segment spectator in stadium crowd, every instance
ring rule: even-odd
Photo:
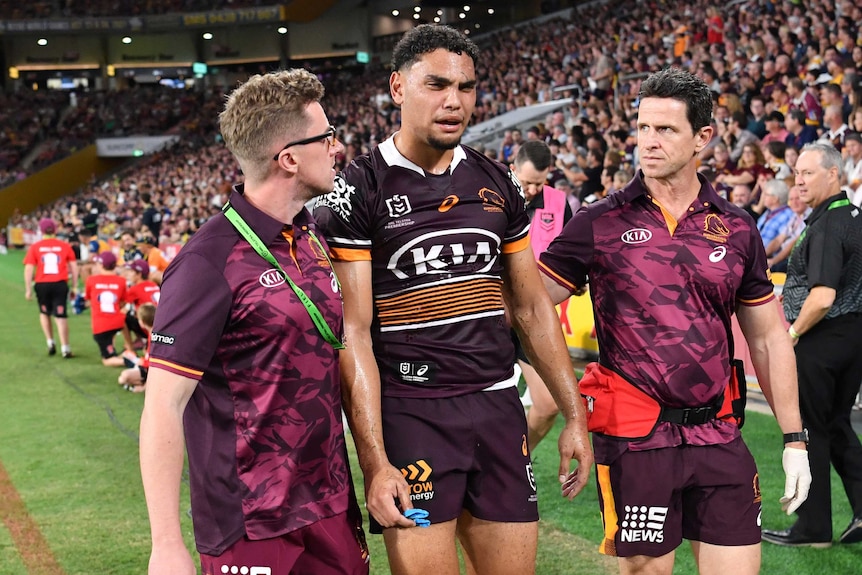
[[[747,184],[738,184],[733,186],[728,195],[729,201],[746,212],[756,221],[760,215],[753,209],[751,204],[752,196],[751,187]]]
[[[132,366],[128,367],[121,372],[118,378],[118,384],[124,387],[126,390],[137,393],[145,391],[146,382],[149,366],[149,353],[151,341],[147,338],[147,345],[143,357],[136,361],[134,361]],[[156,310],[156,306],[151,303],[144,303],[137,308],[136,313],[136,320],[141,327],[148,333],[152,331]]]
[[[851,505],[852,519],[838,539],[843,544],[862,542],[862,445],[851,424],[850,415],[862,378],[862,340],[858,337],[862,324],[862,228],[857,207],[850,203],[841,189],[842,161],[840,153],[829,143],[817,142],[804,147],[797,162],[796,182],[803,200],[813,210],[807,221],[808,228],[790,258],[783,294],[784,314],[790,323],[788,334],[795,347],[801,410],[806,427],[812,478],[810,497],[797,511],[797,520],[788,530],[763,530],[763,540],[780,545],[824,547],[832,546],[832,505],[830,481],[830,461],[841,479]]]
[[[773,172],[772,177],[776,179],[784,180],[792,175],[792,171],[785,161],[785,156],[787,145],[783,142],[774,141],[769,143],[763,148],[764,156],[764,160],[767,168]]]
[[[753,143],[743,146],[742,153],[735,170],[730,174],[723,174],[716,176],[715,182],[727,186],[734,186],[741,183],[752,186],[756,183],[759,176],[767,171],[764,158],[759,145]]]
[[[765,248],[768,264],[771,272],[786,272],[788,258],[795,244],[805,227],[805,221],[811,210],[802,200],[797,186],[792,186],[788,193],[788,205],[795,215],[781,231]]]
[[[768,245],[786,226],[795,216],[793,210],[787,205],[789,192],[788,185],[781,179],[767,179],[761,183],[761,191],[763,198],[763,205],[764,209],[757,221],[757,227],[763,242],[764,246]]]
[[[792,349],[775,306],[762,245],[748,216],[718,195],[707,180],[696,173],[697,154],[712,138],[710,91],[702,79],[673,66],[651,75],[640,86],[637,123],[642,168],[628,186],[603,202],[581,209],[541,257],[540,268],[552,300],[559,303],[589,280],[602,363],[590,365],[581,382],[582,394],[607,384],[613,397],[640,398],[645,408],[620,410],[603,422],[591,422],[597,466],[605,537],[599,551],[618,557],[621,573],[672,573],[675,547],[690,539],[700,572],[717,572],[732,559],[737,574],[756,574],[760,566],[760,500],[756,465],[732,419],[719,418],[719,406],[731,381],[730,310],[735,310],[750,348],[757,377],[784,433],[801,432]],[[791,512],[806,499],[810,478],[804,442],[795,440],[784,454],[786,509]],[[685,310],[658,294],[655,285],[669,283],[686,304]],[[630,511],[648,503],[651,527],[638,527]],[[687,333],[666,341],[684,315]],[[705,342],[718,352],[707,359],[700,351]],[[727,258],[719,271],[706,263]],[[731,291],[714,289],[729,282],[738,287]],[[598,407],[607,396],[594,398]],[[620,239],[631,244],[620,250]],[[627,286],[622,300],[619,285]]]
[[[138,245],[143,255],[143,259],[149,266],[150,279],[156,283],[160,283],[163,275],[169,263],[163,252],[159,249],[157,239],[152,236],[144,236]]]
[[[730,160],[734,162],[738,162],[742,155],[744,147],[751,144],[757,145],[759,142],[757,136],[745,129],[747,122],[745,115],[741,112],[736,112],[730,117],[722,138],[727,146],[730,150]]]
[[[766,112],[764,98],[759,95],[754,95],[751,99],[749,106],[750,112],[746,129],[758,138],[762,138],[767,134],[765,123]]]
[[[843,183],[846,187],[848,197],[855,205],[859,206],[862,201],[862,134],[855,132],[849,132],[845,138],[845,148],[844,152],[845,160],[843,172]]]
[[[122,367],[125,365],[123,355],[118,354],[114,344],[115,336],[122,331],[125,325],[125,315],[124,307],[127,302],[126,291],[126,280],[117,274],[116,268],[118,263],[117,258],[110,250],[96,255],[94,273],[88,277],[85,283],[84,298],[89,304],[91,312],[91,327],[94,340],[99,347],[102,364],[106,366]],[[127,346],[123,354],[134,356],[132,348]]]
[[[852,112],[849,125],[853,131],[858,133],[862,133],[862,105],[858,105]]]
[[[538,514],[524,411],[519,399],[513,365],[514,349],[504,317],[507,313],[526,352],[560,408],[565,423],[558,444],[560,454],[559,475],[563,496],[574,497],[585,486],[592,461],[585,423],[585,415],[557,315],[541,285],[528,237],[529,223],[520,191],[509,171],[459,142],[475,107],[479,48],[455,29],[440,25],[421,25],[405,33],[392,52],[390,87],[393,102],[401,108],[401,130],[343,171],[332,194],[319,198],[314,213],[332,247],[336,270],[343,283],[347,348],[341,357],[348,415],[365,481],[367,505],[374,532],[382,528],[393,574],[459,573],[455,539],[460,539],[469,571],[479,574],[519,574],[535,572]],[[414,502],[423,508],[428,529],[411,529]],[[400,257],[407,245],[431,255],[429,260]],[[435,497],[421,498],[425,480],[433,482]],[[418,462],[426,463],[419,477],[405,470]],[[570,471],[571,459],[578,459],[577,469]],[[477,438],[468,445],[462,439],[468,435]]]
[[[283,572],[367,575],[368,556],[351,482],[344,437],[338,369],[342,312],[339,284],[329,264],[327,247],[314,231],[315,225],[304,204],[333,189],[335,157],[344,151],[320,103],[324,87],[311,72],[295,69],[253,76],[230,95],[219,117],[222,136],[245,174],[245,183],[234,188],[224,215],[212,218],[190,239],[166,271],[152,336],[146,398],[141,424],[141,467],[153,538],[149,573],[196,573],[181,533],[178,503],[183,461],[183,435],[187,446],[195,539],[204,573],[219,573],[222,565],[255,565]],[[300,291],[307,295],[305,304],[294,295]]]
[[[566,193],[547,185],[547,177],[552,165],[552,158],[549,147],[542,142],[526,142],[519,150],[511,167],[513,175],[518,179],[524,194],[526,211],[531,222],[530,233],[530,244],[536,260],[573,215],[566,198]],[[512,334],[516,352],[516,359],[526,383],[530,406],[526,416],[528,445],[531,453],[552,428],[559,411],[553,397],[547,387],[531,364],[514,330]]]
[[[789,113],[795,111],[799,111],[803,114],[800,123],[814,128],[820,125],[823,111],[818,98],[814,92],[808,89],[803,80],[798,77],[794,77],[789,80],[787,87],[787,91],[791,100],[786,118],[789,120]],[[807,142],[803,142],[794,144],[800,146]],[[792,131],[788,122],[787,127],[788,131]],[[796,119],[800,118],[797,114]]]
[[[784,114],[776,109],[766,114],[765,123],[767,129],[767,133],[761,140],[760,144],[762,149],[771,141],[785,142],[787,138],[788,132],[783,126],[785,119]]]
[[[787,145],[796,147],[797,149],[808,143],[815,141],[818,137],[815,127],[806,123],[806,119],[805,112],[801,109],[793,109],[788,112],[785,121],[786,127],[788,134],[784,141]]]
[[[69,296],[74,297],[78,282],[78,269],[75,255],[70,244],[55,237],[57,224],[53,219],[45,218],[38,223],[43,237],[29,247],[24,259],[24,271],[25,299],[31,300],[34,288],[33,284],[35,275],[35,290],[39,311],[40,325],[46,340],[49,356],[55,355],[57,350],[51,320],[53,316],[60,342],[62,357],[66,359],[72,358],[67,317]],[[69,281],[70,277],[72,281],[70,294]]]
[[[824,112],[823,131],[818,141],[831,143],[839,152],[843,150],[846,133],[849,131],[849,126],[843,122],[843,119],[840,105],[836,104],[827,105]]]
[[[130,228],[124,228],[119,236],[120,244],[119,264],[124,264],[143,259],[144,255],[137,246],[136,234],[134,230]]]
[[[163,215],[160,209],[156,208],[152,202],[152,198],[150,192],[143,192],[140,197],[143,205],[142,224],[147,227],[153,238],[159,238],[162,224]]]

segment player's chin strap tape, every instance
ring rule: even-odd
[[[321,336],[337,350],[344,349],[344,345],[336,336],[328,325],[317,307],[298,285],[294,283],[264,243],[242,218],[228,201],[223,208],[223,213],[240,234],[244,237],[260,256],[275,267],[279,271],[303,305]],[[310,236],[320,247],[329,262],[329,258],[319,241],[311,230],[309,230]]]

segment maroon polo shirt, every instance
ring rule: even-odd
[[[729,383],[732,342],[731,317],[737,305],[761,305],[774,299],[761,238],[750,215],[721,198],[701,175],[701,191],[684,216],[676,224],[649,195],[639,174],[624,189],[579,211],[541,257],[540,269],[570,291],[589,280],[602,365],[608,366],[667,407],[693,407],[713,404]],[[687,444],[700,445],[726,443],[738,436],[738,429],[731,423],[715,420],[702,426],[683,426],[661,423],[652,439],[627,445],[634,450]],[[602,453],[596,441],[597,460]]]
[[[201,227],[166,270],[152,337],[150,366],[200,380],[184,414],[185,436],[189,460],[192,509],[197,547],[202,554],[218,555],[246,533],[250,539],[265,539],[289,532],[347,510],[349,480],[342,424],[337,352],[322,338],[301,302],[276,270],[258,254],[223,215],[217,215]],[[315,225],[305,209],[286,227],[245,201],[241,188],[230,195],[231,204],[268,247],[290,277],[312,299],[335,334],[342,334],[342,309],[339,288],[324,254],[325,244],[317,244],[308,233]]]

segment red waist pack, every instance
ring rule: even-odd
[[[678,408],[664,407],[656,400],[615,372],[595,362],[589,363],[578,385],[586,408],[588,430],[620,440],[635,441],[647,439],[652,435],[658,423],[664,421],[685,425],[699,425],[716,418],[734,422],[739,427],[743,426],[746,395],[745,380],[741,361],[734,360],[731,371],[731,380],[726,388],[719,405],[689,408]]]

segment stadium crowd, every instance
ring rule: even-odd
[[[753,0],[718,9],[705,0],[675,6],[619,0],[576,10],[572,16],[537,20],[476,39],[485,46],[486,61],[479,66],[475,124],[526,105],[572,96],[573,102],[523,130],[507,131],[501,145],[483,149],[487,155],[509,164],[522,141],[541,138],[550,145],[556,161],[548,182],[570,192],[570,205],[594,201],[619,188],[637,169],[635,125],[638,86],[646,73],[671,65],[687,68],[705,80],[714,90],[716,136],[701,157],[701,169],[724,194],[735,196],[755,217],[771,221],[774,209],[787,210],[787,193],[779,193],[779,206],[770,209],[762,185],[769,179],[784,179],[792,189],[791,171],[801,143],[818,138],[830,139],[846,156],[852,200],[862,201],[862,151],[853,132],[862,132],[860,7],[850,1],[773,2]],[[77,195],[27,215],[18,215],[13,223],[35,231],[40,218],[51,217],[64,224],[70,237],[87,203],[99,211],[99,234],[111,239],[119,228],[131,226],[142,240],[152,233],[141,223],[141,194],[148,192],[165,218],[158,242],[182,242],[221,204],[238,168],[220,143],[215,118],[223,94],[167,91],[154,94],[140,87],[120,93],[82,94],[60,121],[51,102],[59,95],[6,96],[13,122],[1,135],[9,141],[37,140],[40,128],[65,146],[47,147],[37,166],[63,155],[59,151],[103,133],[120,134],[171,130],[184,136],[179,145],[142,160],[106,181],[94,182]],[[389,98],[385,72],[372,67],[358,76],[345,72],[327,75],[325,104],[345,149],[340,168],[397,130],[401,117]],[[4,162],[7,178],[20,177],[11,158]],[[165,2],[181,10],[191,9],[188,2]],[[66,2],[67,9],[93,2]]]
[[[32,19],[58,17],[129,17],[200,11],[246,8],[260,6],[270,6],[278,2],[264,0],[149,0],[145,1],[125,0],[42,0],[30,2],[18,2],[7,0],[0,0],[0,19]]]

